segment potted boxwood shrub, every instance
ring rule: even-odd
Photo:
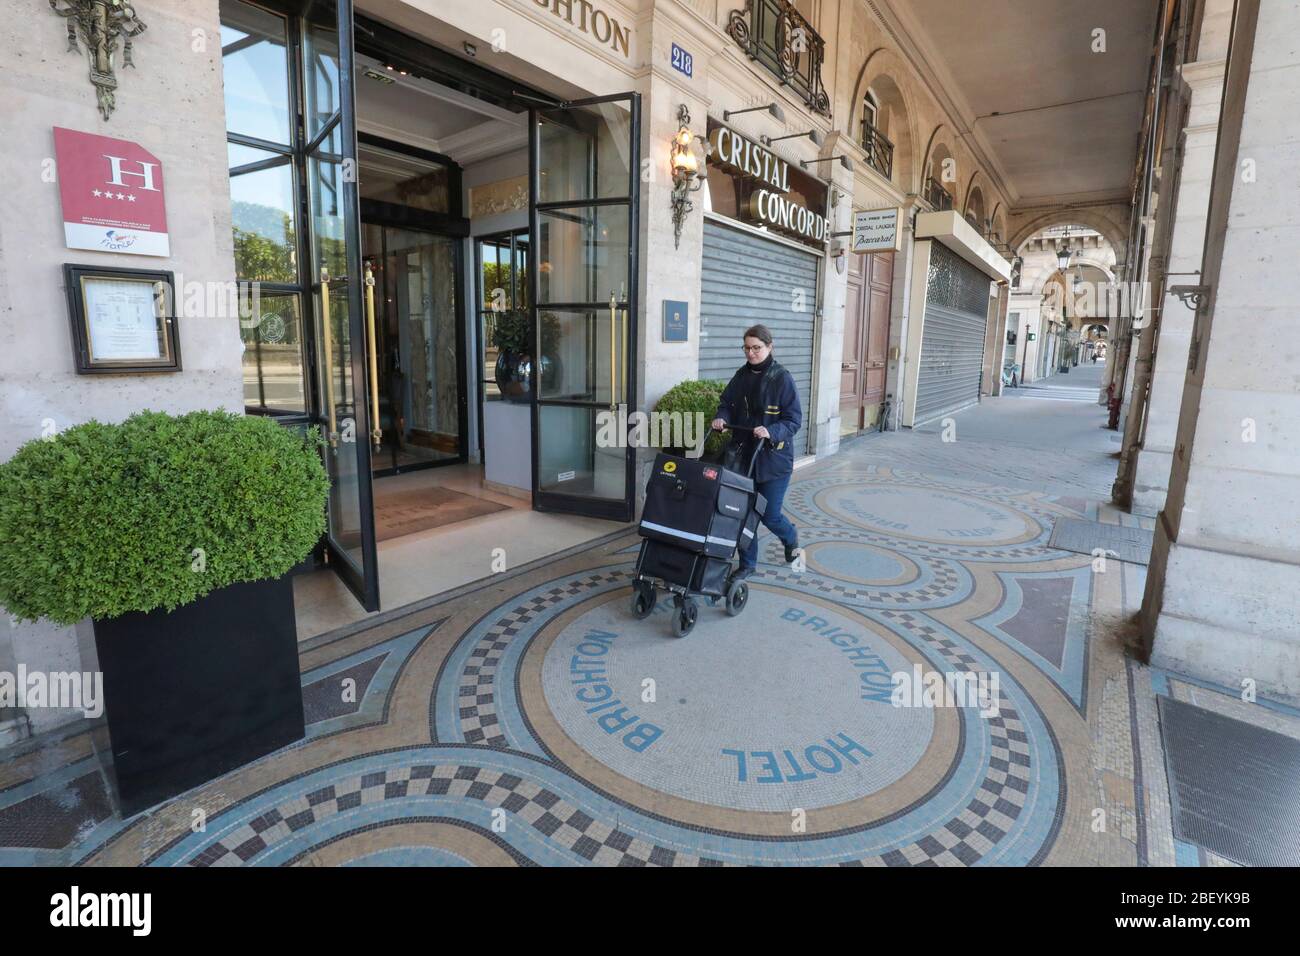
[[[727,382],[719,380],[688,380],[679,383],[664,393],[656,404],[655,411],[662,413],[680,412],[684,418],[688,416],[702,415],[707,436],[702,459],[715,462],[720,461],[728,439],[728,432],[715,432],[709,429]],[[682,458],[688,449],[666,445],[664,451]]]
[[[92,618],[121,813],[126,817],[303,737],[304,727],[292,587],[288,573],[307,556],[323,534],[329,485],[314,431],[304,436],[264,419],[213,410],[176,416],[144,411],[116,425],[90,421],[43,440],[30,441],[0,467],[0,602],[12,615],[69,625]]]

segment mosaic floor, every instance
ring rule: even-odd
[[[677,640],[665,604],[643,622],[629,612],[629,575],[639,539],[625,533],[577,555],[512,573],[377,626],[345,629],[302,645],[308,739],[130,821],[113,818],[90,733],[78,733],[0,764],[0,864],[215,865],[674,865],[820,864],[863,865],[1203,864],[1221,862],[1173,842],[1154,714],[1157,693],[1216,696],[1129,661],[1121,647],[1145,568],[1051,549],[1047,544],[1057,517],[1132,521],[1082,498],[1027,492],[877,464],[865,440],[818,466],[800,470],[786,501],[807,552],[804,568],[786,568],[771,536],[745,611],[735,619],[705,604],[694,632]],[[924,677],[944,674],[965,697],[925,707]],[[893,674],[912,676],[913,706],[895,706]],[[1295,721],[1281,712],[1253,719]]]

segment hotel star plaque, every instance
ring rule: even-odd
[[[76,370],[79,374],[180,371],[181,367],[176,322],[169,306],[174,300],[173,276],[171,272],[83,266],[65,264],[64,271],[73,339]]]

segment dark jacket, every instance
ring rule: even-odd
[[[774,359],[762,378],[759,389],[760,398],[757,408],[750,408],[744,376],[753,375],[747,363],[738,370],[724,390],[715,416],[731,424],[749,428],[761,425],[769,430],[770,441],[755,464],[754,476],[756,481],[764,481],[788,475],[793,471],[794,439],[802,424],[802,409],[793,377]],[[744,445],[742,462],[748,462],[748,456],[752,451],[752,438],[747,431],[734,434],[733,441]]]

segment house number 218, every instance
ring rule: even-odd
[[[689,77],[693,77],[693,56],[687,52],[675,43],[673,43],[671,49],[671,58],[672,66],[676,69]]]

